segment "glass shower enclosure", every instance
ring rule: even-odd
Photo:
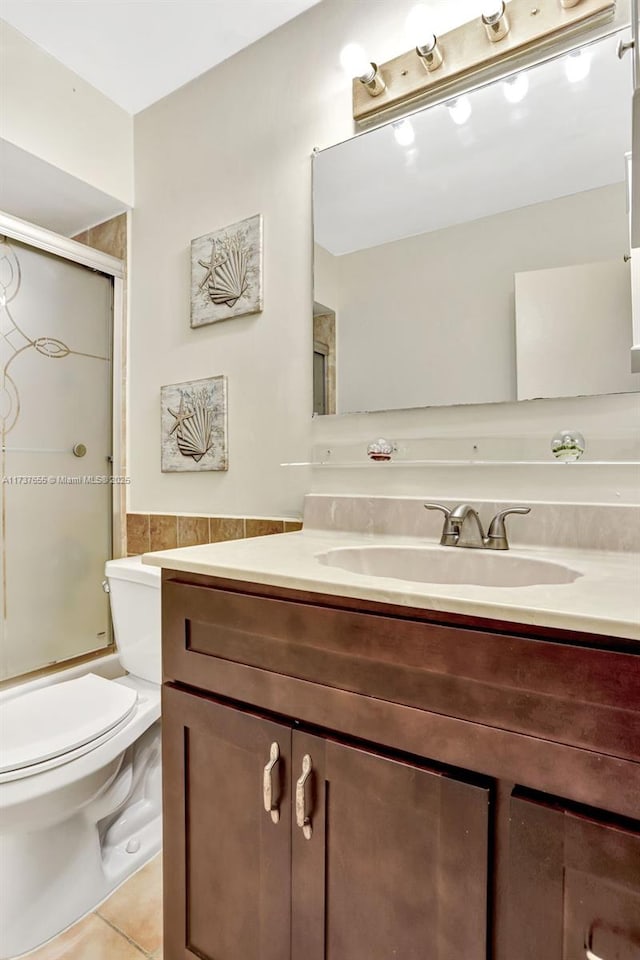
[[[112,646],[108,599],[102,587],[105,561],[112,556],[113,502],[113,358],[114,278],[102,272],[6,234],[0,237],[0,400],[1,458],[0,481],[0,680],[7,680]],[[80,245],[63,240],[71,251]]]

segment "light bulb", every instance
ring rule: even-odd
[[[357,78],[364,82],[372,78],[375,72],[374,68],[368,59],[363,48],[359,44],[353,43],[348,43],[342,50],[340,54],[340,61],[343,69],[350,79]]]
[[[503,0],[484,0],[481,5],[481,16],[485,22],[492,22],[501,17],[506,9]]]
[[[451,101],[447,104],[449,112],[453,121],[458,125],[463,125],[468,121],[472,113],[471,101],[468,97],[463,95]]]
[[[574,51],[567,56],[565,64],[567,79],[572,83],[580,82],[588,77],[591,67],[591,51],[583,49]]]
[[[418,4],[411,9],[406,19],[406,33],[409,40],[415,47],[430,50],[436,45],[436,37],[430,22],[430,15],[427,7],[423,4]]]
[[[400,146],[407,147],[411,146],[415,141],[415,132],[412,123],[407,119],[403,119],[392,123],[394,136],[396,141]]]
[[[529,77],[524,73],[520,73],[505,80],[503,88],[505,99],[512,104],[516,104],[525,99],[529,89]]]

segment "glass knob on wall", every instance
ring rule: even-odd
[[[570,429],[565,429],[557,432],[553,437],[551,443],[551,449],[555,458],[564,462],[575,462],[581,459],[585,451],[586,444],[584,436],[578,431]]]

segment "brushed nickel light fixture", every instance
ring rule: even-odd
[[[343,69],[353,81],[361,84],[370,97],[376,97],[382,94],[386,89],[386,85],[376,64],[368,60],[362,47],[356,43],[348,43],[341,51],[340,58]]]
[[[478,0],[478,17],[442,35],[436,33],[429,9],[424,3],[417,4],[409,13],[405,25],[412,49],[378,66],[370,60],[358,44],[350,43],[343,49],[340,57],[343,67],[353,82],[353,117],[358,122],[367,122],[386,112],[397,112],[404,107],[416,105],[445,90],[502,62],[510,60],[543,44],[547,46],[569,32],[571,36],[614,18],[617,0]],[[526,94],[521,82],[505,89],[505,96],[517,103]],[[584,65],[571,64],[576,77]]]

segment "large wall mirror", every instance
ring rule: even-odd
[[[625,169],[631,146],[631,60],[616,57],[617,37],[611,36],[445,103],[440,103],[314,155],[315,284],[314,329],[315,413],[338,413],[628,392],[640,389],[640,374],[631,374],[630,354],[632,339],[629,222]]]

